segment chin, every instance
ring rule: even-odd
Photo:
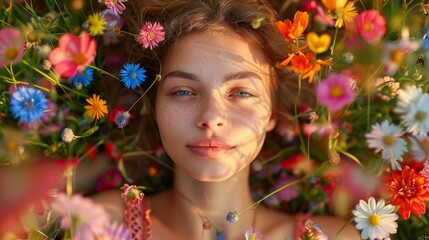
[[[203,182],[221,182],[227,180],[232,177],[235,173],[230,171],[226,170],[222,172],[217,170],[211,170],[206,171],[199,171],[196,173],[187,173],[194,179]]]

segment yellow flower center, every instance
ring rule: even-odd
[[[76,54],[73,59],[74,61],[77,65],[81,65],[81,64],[85,63],[86,59],[85,55],[84,54],[80,52],[81,53]]]
[[[18,50],[16,48],[10,47],[11,48],[7,48],[4,54],[5,58],[10,61],[12,61],[16,58],[18,54]]]
[[[115,4],[117,3],[117,0],[111,0],[112,3]]]
[[[390,60],[395,63],[397,64],[401,64],[403,61],[404,57],[404,53],[399,49],[397,49],[393,50],[390,54]]]
[[[392,136],[388,135],[389,136],[385,136],[383,139],[384,143],[389,146],[393,145],[394,141],[394,138]]]
[[[156,34],[154,33],[150,33],[147,35],[147,39],[150,41],[156,38]]]
[[[416,121],[420,121],[420,122],[425,120],[426,118],[426,113],[421,111],[417,112],[415,115],[415,119]]]
[[[380,224],[381,220],[379,216],[376,214],[372,214],[369,218],[368,220],[371,225],[375,226],[379,224]]]
[[[256,235],[255,234],[251,234],[250,237],[251,240],[256,240]]]
[[[331,96],[335,98],[341,97],[343,94],[343,90],[340,86],[336,85],[335,85],[331,88],[330,92]]]
[[[372,31],[373,27],[373,26],[374,25],[369,22],[365,22],[363,26],[364,31],[368,32]]]

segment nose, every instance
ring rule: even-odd
[[[226,121],[225,108],[222,103],[221,101],[217,100],[213,97],[212,97],[205,99],[199,107],[199,112],[196,121],[197,126],[201,128],[207,129],[211,129],[213,130],[218,128],[222,128],[226,126]]]

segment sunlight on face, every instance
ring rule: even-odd
[[[178,167],[194,178],[201,181],[223,181],[248,166],[260,151],[267,131],[271,130],[275,124],[275,120],[272,116],[272,106],[270,92],[270,68],[261,50],[253,47],[233,33],[226,31],[213,31],[193,34],[182,39],[170,49],[163,65],[163,76],[158,89],[156,103],[156,117],[162,142],[166,151]]]

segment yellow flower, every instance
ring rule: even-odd
[[[308,45],[311,51],[317,54],[320,53],[327,51],[330,46],[331,42],[331,36],[328,34],[323,34],[319,36],[318,34],[314,32],[311,32],[307,34],[306,39]]]
[[[99,95],[93,94],[92,98],[89,98],[85,100],[91,105],[85,105],[85,109],[87,109],[87,115],[93,119],[93,120],[96,119],[97,120],[104,116],[104,115],[108,113],[107,107],[106,105],[106,101],[102,99],[101,100]]]
[[[349,28],[349,25],[354,19],[358,14],[358,12],[356,8],[355,9],[354,1],[351,1],[346,4],[344,8],[337,9],[335,12],[337,19],[335,23],[335,27],[340,28],[344,25],[347,28]]]
[[[102,35],[105,29],[106,29],[106,25],[107,23],[103,16],[98,12],[96,12],[88,17],[89,27],[89,31],[92,36],[101,35]]]

